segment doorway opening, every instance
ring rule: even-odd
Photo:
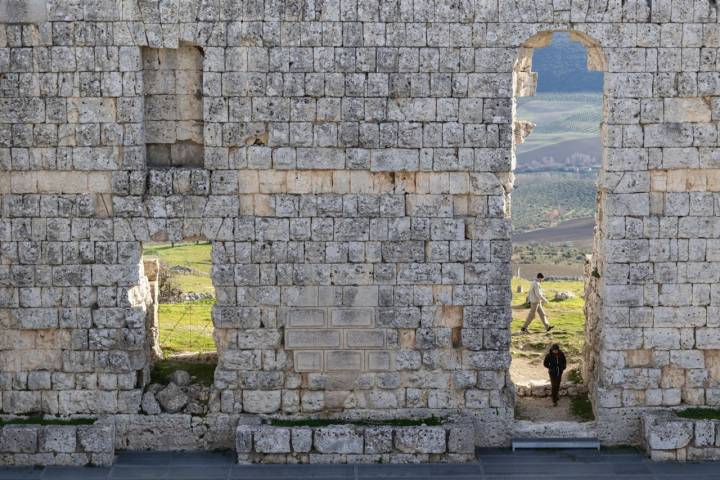
[[[589,71],[589,67],[596,69],[602,54],[581,34],[562,32],[547,32],[534,37],[522,52],[515,69],[516,96],[514,123],[515,182],[512,197],[513,250],[512,269],[511,377],[516,387],[516,419],[541,422],[556,421],[588,421],[594,418],[582,367],[586,336],[585,291],[593,247],[597,198],[597,176],[602,164],[601,123],[603,119],[603,75],[601,71]],[[565,356],[566,364],[559,390],[559,398],[555,407],[548,369],[543,364],[552,344],[557,344]],[[537,309],[531,304],[539,299],[531,291],[539,273],[545,277],[539,284],[546,301]]]
[[[197,240],[178,243],[149,243],[143,246],[143,268],[148,281],[153,299],[153,309],[148,315],[148,341],[150,345],[152,362],[151,381],[143,397],[142,407],[145,413],[154,414],[163,412],[176,413],[204,414],[208,412],[211,389],[217,364],[217,348],[212,316],[212,310],[215,303],[215,291],[212,281],[212,246],[210,242]]]

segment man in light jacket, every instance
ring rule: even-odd
[[[543,308],[542,304],[547,303],[547,299],[544,294],[540,284],[544,280],[544,276],[542,273],[538,273],[535,282],[534,280],[528,294],[528,300],[531,306],[526,320],[520,332],[527,333],[528,331],[528,327],[535,317],[536,311],[547,332],[553,329],[555,327],[548,323],[547,317]]]

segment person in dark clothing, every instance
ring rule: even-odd
[[[553,344],[545,358],[543,364],[548,370],[550,376],[553,405],[557,406],[559,398],[559,389],[563,372],[566,367],[566,358],[564,354],[560,349],[559,344]]]

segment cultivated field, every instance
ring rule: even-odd
[[[577,93],[538,93],[532,97],[522,97],[518,99],[517,118],[535,123],[536,127],[530,136],[526,139],[524,144],[518,146],[518,152],[523,154],[539,148],[557,144],[571,140],[599,137],[599,126],[602,121],[602,92],[579,92]]]
[[[555,226],[569,220],[594,217],[596,205],[596,190],[594,176],[581,175],[569,173],[552,172],[548,173],[517,174],[512,197],[511,211],[513,230],[517,233]]]

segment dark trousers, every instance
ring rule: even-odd
[[[559,399],[559,391],[562,375],[563,374],[557,375],[550,374],[551,388],[551,394],[553,402],[557,403]]]

